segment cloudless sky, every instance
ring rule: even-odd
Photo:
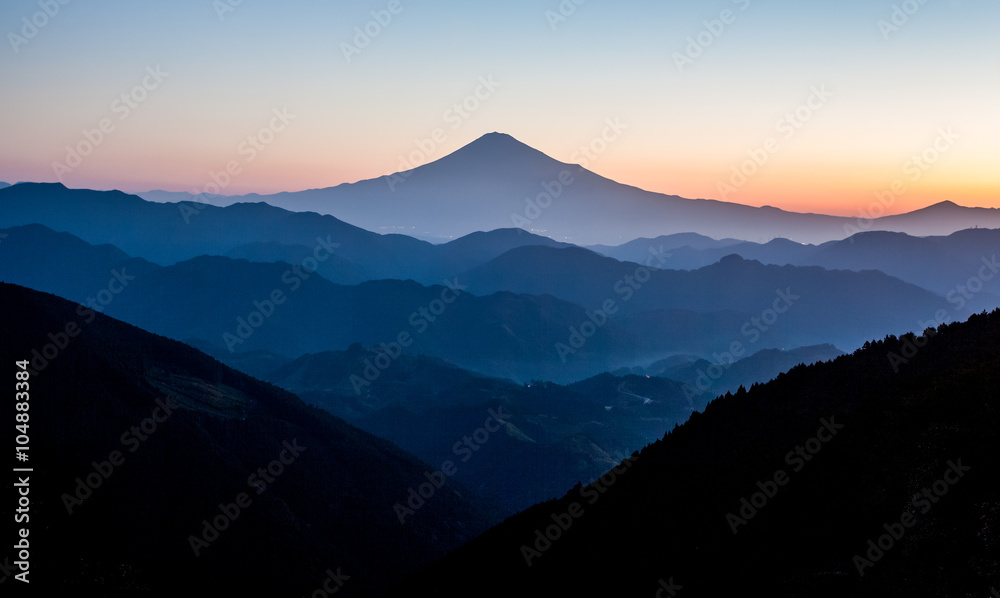
[[[444,133],[426,147],[428,160],[436,159],[491,131],[505,132],[557,159],[568,162],[616,119],[628,128],[587,164],[596,173],[646,189],[693,198],[712,198],[795,210],[855,215],[897,179],[906,185],[885,211],[896,214],[947,199],[964,205],[1000,207],[1000,3],[995,0],[843,0],[836,2],[763,0],[562,2],[566,20],[551,20],[561,9],[559,0],[456,1],[208,0],[4,1],[0,6],[0,180],[62,181],[69,186],[132,191],[200,189],[231,161],[240,167],[223,193],[273,192],[332,186],[391,173],[439,127]],[[805,116],[791,135],[777,121],[807,103],[815,88],[833,95],[798,113]],[[476,91],[482,78],[500,83],[491,93],[481,86],[475,110],[461,117],[447,111]],[[72,171],[56,174],[53,162],[67,164],[67,146],[89,150],[86,130],[97,143]],[[348,61],[343,50],[366,25],[377,34]],[[745,164],[771,137],[775,141],[762,166]],[[242,143],[274,123],[285,130],[264,133],[255,150]],[[398,11],[385,26],[368,23],[390,5]],[[274,109],[295,115],[287,126],[274,119]],[[114,127],[100,139],[96,132],[104,118]],[[159,82],[146,75],[158,67],[166,76]],[[48,1],[59,10],[50,18],[42,8]],[[711,23],[729,9],[731,23]],[[678,69],[677,57],[698,55]],[[731,178],[740,166],[752,176]],[[927,163],[911,162],[926,151]]]

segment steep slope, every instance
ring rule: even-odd
[[[122,595],[301,595],[320,587],[329,570],[349,576],[340,595],[371,595],[410,569],[474,537],[491,519],[465,490],[450,482],[438,489],[420,517],[401,527],[392,506],[397,497],[425,481],[427,466],[393,446],[301,402],[296,396],[235,372],[191,348],[83,309],[60,298],[2,283],[0,297],[5,307],[5,332],[0,352],[12,390],[4,414],[13,422],[16,360],[30,360],[30,427],[30,467],[32,587],[47,594]],[[2,513],[10,517],[13,503],[6,500]],[[3,437],[13,445],[12,425]]]
[[[414,587],[431,596],[488,595],[719,596],[750,590],[776,596],[988,596],[992,587],[1000,587],[1000,543],[995,532],[1000,522],[1000,465],[995,446],[995,431],[1000,422],[1000,310],[938,328],[929,338],[889,337],[832,362],[797,368],[770,383],[715,400],[703,412],[603,478],[602,485],[575,489],[561,499],[540,505],[509,520],[416,577],[390,595],[404,595]]]
[[[747,388],[756,383],[764,383],[800,364],[809,365],[818,362],[832,360],[844,353],[832,345],[824,344],[787,350],[765,349],[736,361],[724,360],[710,361],[702,359],[673,359],[661,360],[643,369],[647,374],[665,377],[681,382],[690,393],[713,397],[730,392],[736,392],[741,385]]]

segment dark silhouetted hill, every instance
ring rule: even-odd
[[[64,299],[3,283],[0,292],[5,310],[4,339],[0,349],[11,391],[4,411],[9,430],[3,437],[13,446],[15,360],[27,359],[37,371],[28,381],[30,397],[30,484],[31,587],[47,594],[126,596],[231,595],[304,595],[320,587],[329,569],[349,575],[342,596],[372,595],[405,573],[472,538],[493,520],[468,490],[449,482],[438,490],[418,517],[400,526],[392,504],[425,480],[426,465],[394,446],[302,402],[290,393],[236,372],[192,348],[80,308]],[[219,517],[221,533],[196,557],[189,538],[194,535],[212,539],[204,524]],[[243,492],[251,500],[235,516],[223,515]],[[13,476],[8,472],[5,490],[13,497]],[[12,515],[13,500],[2,508],[5,518]]]
[[[418,591],[429,596],[593,595],[610,596],[668,595],[664,587],[672,587],[679,596],[720,596],[746,592],[774,596],[988,596],[1000,583],[1000,542],[995,531],[1000,523],[1000,469],[994,433],[1000,422],[1000,311],[972,316],[968,322],[940,326],[929,338],[888,337],[831,362],[796,368],[769,383],[722,397],[604,479],[603,485],[572,489],[564,498],[539,505],[514,517],[418,575],[389,595]]]

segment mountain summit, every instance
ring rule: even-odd
[[[770,207],[760,208],[713,200],[696,200],[646,191],[602,177],[587,168],[601,163],[603,153],[594,150],[577,165],[562,162],[504,133],[493,131],[429,163],[386,176],[330,188],[262,196],[232,197],[233,201],[262,201],[294,211],[316,211],[378,233],[401,233],[431,240],[448,240],[471,233],[515,226],[560,241],[586,245],[599,244],[616,245],[640,238],[694,231],[713,238],[733,238],[762,242],[779,236],[807,244],[844,239],[870,223],[870,230],[887,230],[925,235],[945,235],[975,225],[1000,228],[1000,210],[975,210],[956,206],[943,218],[928,213],[887,217],[862,224],[855,218],[789,212]],[[165,199],[161,194],[150,194],[149,199]],[[594,139],[610,146],[607,137]],[[413,150],[426,151],[416,141]]]
[[[552,159],[543,153],[518,140],[509,134],[497,132],[492,132],[482,136],[445,157],[441,160],[473,160],[478,162],[503,160],[512,158],[516,159],[533,158]]]

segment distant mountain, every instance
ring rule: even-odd
[[[876,232],[860,234],[844,241],[828,243],[821,246],[799,262],[830,268],[839,268],[855,270],[876,269],[944,295],[951,299],[961,297],[961,304],[970,306],[970,311],[1000,305],[1000,262],[996,261],[1000,253],[1000,230],[979,228],[960,231],[944,237],[913,237],[898,233]]]
[[[229,206],[240,202],[231,200],[229,196],[200,193],[195,199],[192,194],[185,192],[174,192],[162,190],[153,190],[134,194],[147,201],[161,203],[178,203],[195,201],[199,203],[221,207]]]
[[[652,255],[651,250],[661,251],[653,263],[662,262],[662,268],[693,270],[715,263],[730,253],[766,264],[810,266],[858,271],[877,270],[932,291],[953,300],[954,305],[966,314],[1000,306],[1000,266],[994,258],[1000,253],[1000,230],[973,228],[959,231],[947,236],[915,237],[906,234],[880,231],[859,233],[843,241],[831,241],[818,246],[800,244],[784,239],[775,239],[765,244],[743,242],[717,247],[696,248],[688,246],[667,250],[659,250],[657,245],[645,245],[645,257],[638,250],[641,245],[632,250],[608,248],[601,251],[606,255],[629,255],[646,260]],[[962,289],[971,285],[971,291]]]
[[[754,384],[767,382],[798,365],[806,365],[835,359],[844,353],[832,345],[824,344],[787,350],[765,349],[733,362],[728,360],[710,361],[703,359],[687,359],[680,361],[673,359],[662,360],[641,369],[649,375],[666,377],[684,383],[689,392],[702,396],[714,397],[729,392],[736,392],[740,386],[749,388]]]
[[[5,188],[11,186],[9,183],[4,182],[0,182],[0,189]]]
[[[596,380],[565,387],[549,383],[516,384],[509,381],[481,376],[440,360],[424,356],[399,355],[385,370],[376,370],[386,353],[355,346],[348,350],[305,355],[266,376],[267,380],[298,394],[306,401],[327,410],[351,424],[389,440],[429,463],[438,463],[461,456],[462,460],[454,479],[494,502],[504,515],[512,515],[538,502],[555,498],[579,482],[588,483],[636,449],[653,441],[708,402],[710,395],[688,398],[679,383],[661,378],[601,376]],[[483,425],[490,413],[505,413],[505,421],[491,424],[495,429],[484,443],[476,443],[475,452],[457,443]],[[360,380],[371,367],[380,373],[357,394],[351,376]]]
[[[68,189],[60,184],[23,184],[0,190],[0,227],[41,224],[58,231],[69,232],[92,244],[110,243],[133,256],[139,256],[164,266],[203,255],[222,255],[249,244],[262,243],[308,247],[321,263],[333,254],[363,267],[373,277],[392,277],[434,249],[431,244],[401,235],[380,235],[349,225],[332,217],[306,213],[298,214],[263,204],[240,204],[222,208],[200,204],[158,204],[116,191],[106,192]]]
[[[443,285],[426,287],[412,281],[374,281],[355,286],[337,285],[286,263],[256,263],[209,255],[165,267],[142,261],[120,261],[126,255],[115,249],[96,248],[43,227],[8,228],[3,248],[9,246],[17,260],[0,260],[0,280],[33,285],[46,291],[64,293],[67,299],[98,307],[110,315],[159,334],[228,353],[263,352],[292,356],[346,348],[356,341],[368,346],[399,342],[402,334],[408,351],[442,357],[470,369],[501,377],[575,380],[611,368],[610,355],[631,347],[627,332],[608,326],[597,333],[569,364],[561,360],[555,345],[566,341],[569,329],[587,320],[586,309],[551,297],[518,296],[507,292],[479,298],[464,291],[460,280],[453,278],[454,291]],[[132,269],[130,262],[143,266]]]
[[[916,323],[915,318],[928,318],[947,305],[943,299],[915,286],[876,272],[829,271],[815,267],[770,266],[731,255],[715,264],[693,271],[656,270],[614,260],[581,248],[563,249],[532,246],[516,249],[461,276],[471,291],[480,294],[508,291],[533,295],[550,295],[593,309],[598,309],[608,300],[615,301],[620,317],[667,309],[690,310],[702,313],[728,311],[759,313],[781,300],[777,290],[805,298],[780,317],[783,326],[792,326],[799,332],[824,330],[825,341],[852,347],[864,341],[856,337],[851,342],[845,334],[871,336],[875,326],[886,325],[886,330],[904,330]]]
[[[995,457],[995,431],[1000,422],[996,388],[1000,387],[1000,311],[972,316],[967,323],[940,326],[930,338],[888,337],[832,362],[797,368],[769,383],[720,398],[687,422],[594,482],[511,518],[396,588],[393,596],[419,591],[436,596],[592,595],[607,596],[728,596],[763,587],[763,595],[837,597],[986,596],[999,585],[996,568],[982,565],[1000,559],[1000,546],[993,531],[1000,522],[1000,463]],[[628,572],[595,576],[592,572]]]
[[[1000,208],[968,208],[949,201],[943,201],[921,209],[903,214],[878,218],[871,230],[880,230],[902,232],[915,236],[944,236],[956,231],[977,227],[995,229],[1000,228]]]
[[[82,595],[304,595],[320,587],[331,569],[349,577],[343,595],[375,595],[406,573],[470,539],[495,520],[466,489],[446,479],[416,517],[401,525],[392,505],[422,483],[432,468],[392,445],[306,404],[287,392],[234,371],[191,348],[103,316],[53,296],[1,283],[0,296],[5,309],[4,339],[0,351],[13,385],[18,360],[28,360],[33,372],[22,388],[30,389],[30,463],[35,472],[20,475],[30,478],[30,535],[33,587],[46,594],[70,592]],[[2,509],[12,516],[13,504]]]
[[[438,270],[436,274],[441,277],[460,274],[472,268],[488,262],[511,250],[523,247],[538,246],[557,248],[568,248],[574,245],[558,242],[546,237],[533,234],[518,228],[501,228],[487,232],[478,231],[438,246],[439,250],[435,258]]]
[[[116,271],[124,277],[144,274],[159,267],[140,258],[134,258],[112,245],[92,245],[68,233],[58,233],[43,225],[32,224],[0,230],[4,235],[2,248],[4,259],[0,272],[7,281],[16,281],[20,285],[85,302],[87,297],[96,297],[97,293],[109,285],[120,292],[127,286],[128,280],[117,280]]]
[[[783,237],[808,244],[844,239],[868,224],[855,218],[789,212],[771,207],[753,207],[707,199],[689,199],[646,191],[601,177],[580,165],[560,162],[504,133],[490,133],[435,161],[404,172],[329,188],[279,194],[234,196],[227,202],[261,201],[295,211],[316,211],[376,232],[402,233],[422,238],[450,239],[476,231],[515,226],[562,241],[583,245],[624,243],[639,237],[649,238],[692,231],[715,238],[736,238],[754,241]],[[871,230],[892,230],[923,234],[946,234],[976,225],[1000,228],[1000,211],[955,207],[871,222]]]
[[[58,231],[69,232],[92,244],[112,244],[129,254],[167,265],[204,255],[222,255],[262,262],[280,261],[313,268],[333,282],[348,284],[377,279],[413,279],[426,284],[436,284],[496,257],[509,249],[527,245],[566,246],[519,229],[503,229],[477,233],[437,246],[402,235],[380,235],[352,226],[332,217],[309,213],[295,213],[259,203],[244,203],[223,208],[201,204],[159,204],[119,192],[103,192],[67,189],[61,184],[23,184],[0,192],[0,228],[38,223]]]
[[[721,246],[698,248],[690,246],[679,247],[668,251],[664,254],[662,268],[669,269],[694,270],[716,263],[727,255],[736,254],[748,260],[755,260],[766,264],[785,265],[810,265],[807,258],[816,250],[816,245],[804,245],[787,239],[777,238],[766,243],[738,242]],[[616,253],[613,249],[604,255]]]
[[[289,264],[316,264],[317,273],[331,282],[348,285],[358,284],[372,278],[366,273],[365,269],[334,253],[322,261],[315,260],[314,255],[315,248],[304,245],[288,245],[276,242],[254,242],[236,247],[226,252],[225,257],[263,263],[283,262]]]
[[[876,272],[826,271],[822,269],[766,266],[735,257],[695,272],[655,271],[638,291],[622,281],[637,268],[578,248],[525,247],[504,255],[528,253],[532,258],[511,260],[500,283],[513,291],[492,292],[480,278],[479,296],[466,276],[454,277],[446,285],[424,286],[411,281],[371,281],[355,286],[337,285],[285,263],[256,263],[208,255],[164,268],[139,260],[135,269],[119,268],[121,255],[91,260],[89,246],[71,246],[47,228],[9,229],[19,260],[0,262],[0,279],[65,293],[68,299],[101,307],[108,314],[161,335],[232,354],[262,352],[294,358],[303,354],[345,349],[355,342],[371,347],[405,340],[407,353],[433,355],[479,373],[522,381],[537,379],[566,383],[618,368],[645,364],[680,352],[709,358],[739,343],[742,351],[831,343],[844,348],[857,347],[867,338],[910,328],[951,307],[944,299]],[[594,312],[613,300],[615,313],[608,319]],[[67,265],[77,258],[91,263],[83,268],[61,268],[64,254]],[[32,247],[49,247],[43,255]]]
[[[586,247],[600,254],[622,261],[628,261],[643,264],[653,255],[665,255],[674,250],[686,247],[700,251],[708,249],[722,248],[740,243],[738,239],[726,239],[718,240],[696,233],[678,233],[669,235],[663,235],[653,239],[645,238],[639,238],[617,246],[599,245],[593,245]]]

